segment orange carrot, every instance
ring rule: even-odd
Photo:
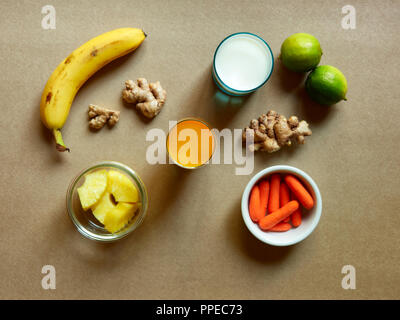
[[[314,201],[312,197],[306,189],[299,180],[292,175],[286,175],[284,179],[286,183],[291,190],[294,194],[299,202],[307,209],[311,209],[314,205]]]
[[[268,181],[267,180],[263,180],[259,183],[260,195],[260,200],[261,206],[263,209],[263,216],[265,215],[267,208],[268,203],[270,186]]]
[[[298,209],[294,211],[290,217],[291,217],[291,220],[293,227],[297,227],[301,224],[302,220],[301,214],[301,210],[299,207]],[[296,199],[293,193],[291,191],[291,199],[294,200]]]
[[[280,185],[280,193],[279,197],[280,203],[280,207],[282,207],[290,201],[290,196],[289,189],[284,181]],[[288,222],[290,221],[290,217],[288,217],[282,222]]]
[[[260,190],[258,185],[255,185],[252,190],[251,193],[249,203],[249,211],[250,217],[254,222],[258,222],[265,214],[261,206],[260,197]]]
[[[275,211],[279,209],[280,203],[279,199],[280,185],[280,179],[281,179],[279,174],[273,174],[271,177],[270,188],[270,192],[268,204],[268,212],[270,213]]]
[[[269,214],[264,217],[259,221],[259,225],[261,229],[266,230],[270,229],[289,216],[299,207],[299,203],[295,200],[288,202],[286,205],[279,209]]]
[[[302,220],[301,215],[301,211],[302,210],[298,209],[291,215],[291,219],[293,227],[297,227],[301,224]]]
[[[284,232],[290,230],[292,227],[290,223],[280,222],[273,227],[267,230],[268,231],[280,232]]]

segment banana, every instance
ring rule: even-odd
[[[59,64],[48,80],[42,94],[40,106],[40,114],[43,124],[52,131],[56,144],[57,151],[69,151],[63,141],[60,128],[61,129],[66,121],[73,101],[76,94],[80,88],[94,73],[113,60],[129,53],[136,49],[144,40],[146,35],[141,29],[133,28],[121,28],[100,35],[90,40],[78,48]]]

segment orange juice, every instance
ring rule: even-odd
[[[203,165],[211,159],[215,145],[214,136],[211,130],[203,121],[195,119],[185,119],[178,122],[169,132],[167,140],[167,149],[170,156],[175,163],[183,167],[192,169]]]

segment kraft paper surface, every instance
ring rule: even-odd
[[[341,1],[107,1],[102,0],[77,2],[52,0],[48,1],[2,1],[0,10],[1,40],[1,146],[0,298],[21,299],[365,299],[400,299],[400,233],[399,160],[400,154],[398,53],[400,49],[399,1],[351,1],[356,13],[356,29],[342,28],[342,8],[348,3]],[[309,123],[313,133],[302,146],[295,146],[270,154],[260,152],[255,155],[253,172],[248,175],[235,175],[238,164],[211,164],[195,170],[185,170],[173,164],[149,164],[146,158],[147,149],[153,142],[145,140],[150,129],[158,128],[168,132],[169,121],[190,117],[201,118],[217,129],[241,129],[270,108],[287,116],[296,115]],[[133,169],[142,177],[149,195],[149,208],[143,224],[124,240],[111,244],[101,244],[84,238],[76,229],[66,212],[66,192],[71,180],[82,170],[102,160],[120,161]],[[298,244],[288,247],[273,247],[260,242],[248,231],[242,219],[240,203],[244,188],[253,175],[265,168],[278,164],[290,165],[305,171],[315,180],[322,194],[323,208],[319,224],[310,236]],[[121,27],[142,27],[148,36],[136,51],[109,64],[89,79],[77,94],[62,133],[71,153],[57,153],[48,130],[42,125],[39,114],[40,97],[48,78],[60,62],[79,46],[97,35]],[[274,71],[266,85],[239,103],[220,94],[212,80],[211,71],[214,52],[220,41],[230,34],[242,31],[255,33],[268,42],[275,57]],[[310,33],[319,39],[323,52],[321,63],[336,66],[346,75],[349,89],[346,100],[330,107],[322,107],[311,101],[304,90],[305,75],[291,73],[284,68],[278,59],[281,45],[285,38],[296,32]],[[167,91],[167,101],[160,114],[151,121],[145,120],[135,109],[122,101],[121,92],[125,80],[141,77],[160,82]],[[120,122],[112,130],[106,127],[96,133],[89,131],[87,113],[89,103],[121,111]],[[356,274],[356,289],[342,289],[342,268],[347,265],[355,266]],[[56,289],[44,290],[42,268],[47,265],[55,266],[56,274]],[[56,10],[56,29],[44,29],[42,7],[51,4]]]

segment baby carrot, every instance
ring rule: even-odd
[[[293,227],[298,227],[301,223],[302,219],[301,216],[301,212],[300,208],[298,209],[291,215],[291,219]]]
[[[267,230],[269,231],[280,232],[284,232],[290,230],[292,227],[290,223],[280,222],[273,227]]]
[[[267,208],[268,203],[270,186],[268,181],[267,180],[263,180],[259,183],[260,195],[260,200],[261,206],[263,209],[263,216],[265,215]]]
[[[260,220],[259,223],[260,228],[264,230],[267,230],[273,227],[290,215],[299,207],[299,203],[295,200],[288,202],[286,205],[279,209],[267,215]]]
[[[280,207],[282,207],[290,201],[290,194],[289,189],[284,181],[280,185],[280,193],[279,197],[280,203]],[[290,217],[288,217],[282,222],[288,222],[290,221]]]
[[[252,190],[251,193],[249,203],[249,211],[250,217],[254,222],[258,222],[265,214],[261,206],[260,197],[260,190],[258,185],[255,185]]]
[[[291,190],[294,194],[299,202],[307,209],[311,209],[314,205],[314,201],[312,197],[299,180],[292,175],[286,175],[284,179],[286,183]]]
[[[291,217],[291,220],[293,227],[298,227],[301,223],[302,219],[301,214],[301,210],[299,207],[298,209],[294,211],[290,217]],[[295,197],[293,193],[291,193],[291,199],[294,200],[295,200]]]
[[[279,174],[273,174],[271,177],[270,188],[270,192],[268,206],[268,212],[273,212],[279,209],[280,203],[279,199],[280,185],[280,179],[281,179]]]

